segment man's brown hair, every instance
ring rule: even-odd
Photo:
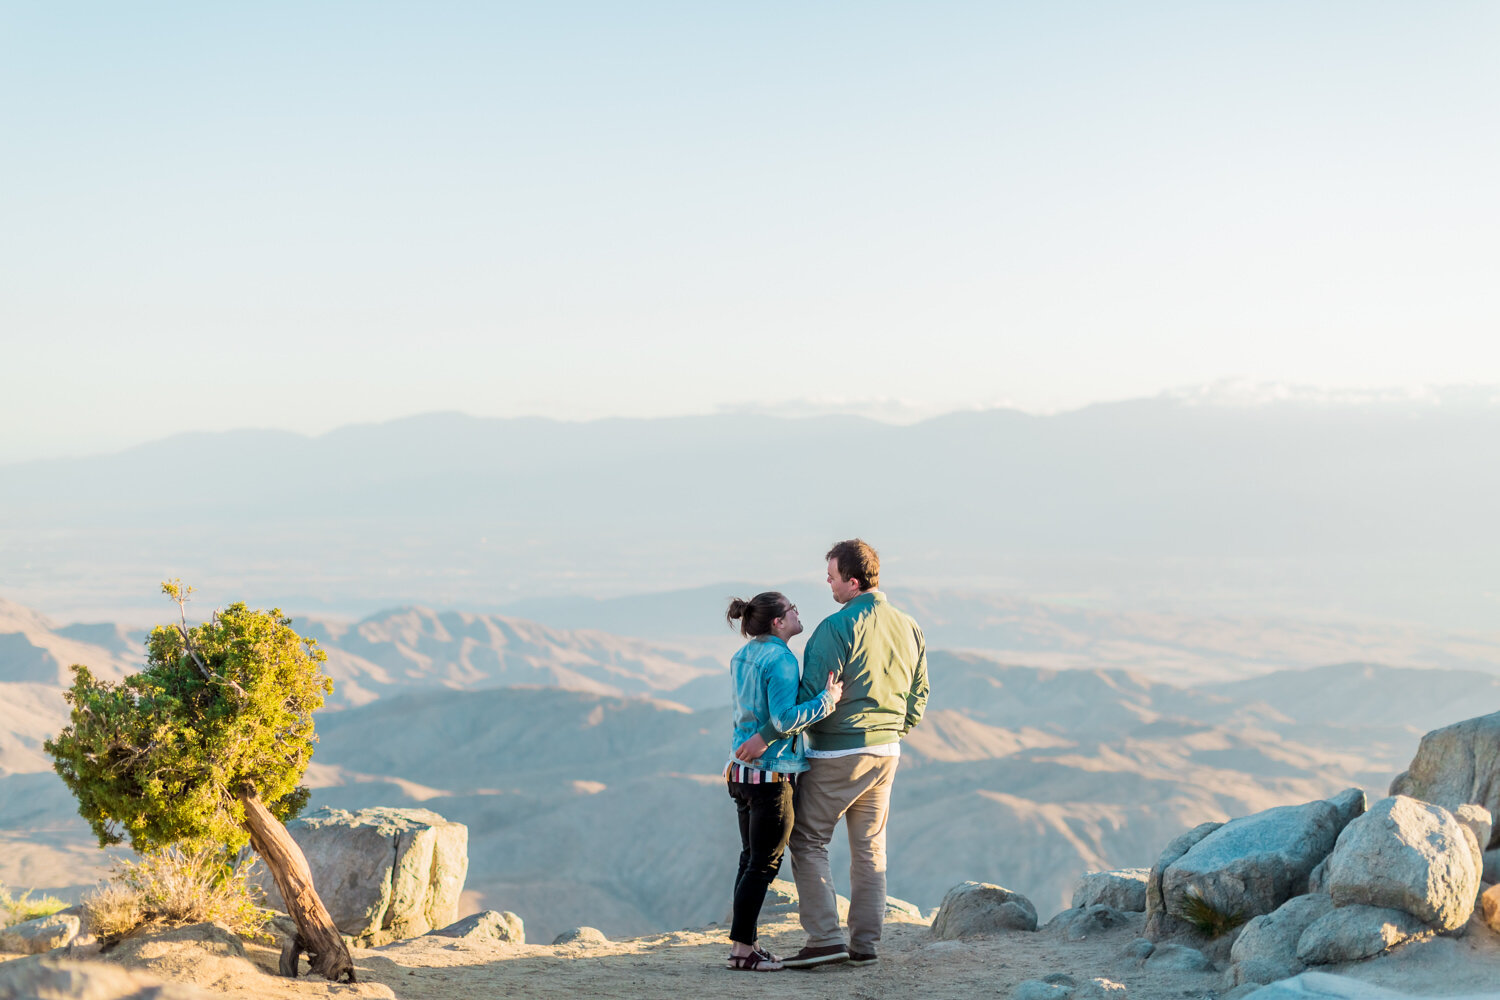
[[[859,538],[837,542],[826,554],[825,559],[835,560],[840,575],[846,580],[856,579],[860,581],[860,591],[868,591],[878,587],[879,579],[879,554],[867,543]]]

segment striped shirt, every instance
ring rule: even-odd
[[[793,782],[797,776],[793,773],[789,773],[764,770],[744,765],[734,760],[727,762],[724,774],[727,781],[732,782],[755,784],[783,782]]]

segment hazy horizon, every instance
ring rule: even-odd
[[[955,415],[1007,411],[1034,417],[1055,417],[1101,407],[1138,402],[1165,401],[1186,405],[1235,407],[1300,406],[1313,408],[1477,406],[1500,406],[1500,382],[1334,387],[1239,380],[1222,380],[1210,383],[1170,387],[1149,395],[1089,400],[1073,406],[1049,409],[1009,405],[925,407],[898,400],[785,400],[774,403],[722,404],[707,410],[638,414],[607,414],[569,417],[543,413],[487,414],[455,409],[436,409],[397,414],[386,418],[313,427],[271,424],[190,428],[140,439],[107,443],[103,437],[94,445],[42,454],[25,454],[26,449],[36,447],[19,438],[0,438],[0,467],[30,462],[103,457],[187,435],[204,434],[278,432],[313,439],[353,428],[374,427],[431,417],[458,416],[472,419],[515,421],[538,420],[564,424],[584,424],[611,421],[643,422],[723,416],[764,416],[790,420],[835,416],[857,417],[894,426],[907,426]],[[7,458],[7,450],[21,456]]]
[[[1500,9],[1490,4],[1106,3],[1082,0],[1040,5],[769,3],[751,9],[581,0],[532,7],[470,3],[197,5],[171,1],[146,8],[10,5],[0,12],[0,85],[26,97],[0,109],[6,153],[0,303],[0,460],[108,450],[181,432],[276,426],[309,432],[439,410],[581,419],[760,409],[849,408],[900,418],[1000,405],[1044,413],[1230,379],[1348,389],[1500,380],[1499,132],[1489,126],[1500,110]]]

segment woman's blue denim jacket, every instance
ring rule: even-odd
[[[797,734],[803,729],[829,715],[836,705],[826,689],[816,697],[800,704],[795,703],[801,674],[797,658],[779,637],[768,635],[754,638],[734,654],[731,663],[731,675],[735,697],[731,754],[750,738],[769,724],[785,736],[774,741],[751,766],[765,770],[795,774],[809,769]]]

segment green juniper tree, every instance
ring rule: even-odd
[[[164,592],[179,604],[180,624],[155,627],[147,639],[147,668],[116,683],[96,679],[85,665],[73,665],[74,685],[65,696],[72,707],[70,724],[45,745],[60,776],[77,797],[80,811],[103,846],[127,840],[139,853],[175,844],[191,847],[222,845],[226,858],[249,842],[265,862],[299,928],[298,938],[283,955],[282,972],[295,976],[299,951],[308,951],[313,970],[330,979],[355,977],[348,951],[313,888],[305,858],[282,824],[306,804],[310,791],[299,785],[316,743],[312,715],[333,687],[319,665],[326,657],[314,641],[301,638],[279,610],[251,610],[243,603],[232,604],[196,627],[187,626],[184,606],[192,590],[175,581],[162,584]]]

